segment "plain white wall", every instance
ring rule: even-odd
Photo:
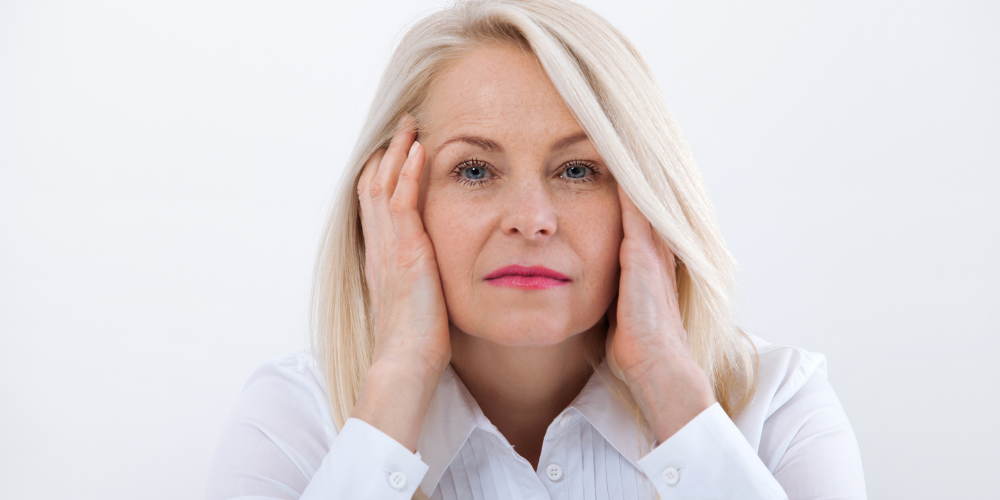
[[[212,453],[228,412],[248,375],[261,362],[305,347],[307,302],[313,257],[326,206],[398,32],[438,2],[89,1],[4,0],[0,2],[0,497],[23,499],[170,499],[201,498]],[[1000,493],[1000,460],[997,284],[1000,272],[1000,7],[996,2],[792,1],[735,2],[584,1],[626,32],[650,63],[707,179],[724,234],[741,266],[741,322],[759,336],[827,354],[831,379],[858,433],[871,498],[996,498]]]

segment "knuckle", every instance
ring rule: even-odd
[[[390,212],[396,215],[400,215],[406,211],[406,204],[402,198],[396,196],[393,196],[389,204]]]
[[[382,184],[376,180],[376,181],[371,184],[368,190],[370,198],[375,199],[379,199],[384,191]]]
[[[404,168],[399,174],[399,182],[411,182],[415,180],[413,173],[409,170]]]

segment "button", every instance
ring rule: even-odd
[[[676,484],[679,480],[679,472],[676,468],[672,467],[668,467],[664,469],[662,475],[664,480],[667,484],[672,486]]]
[[[404,473],[398,471],[392,473],[389,477],[389,483],[392,488],[399,490],[403,489],[406,485],[406,477]]]
[[[556,464],[551,464],[547,466],[546,471],[547,477],[552,481],[558,481],[562,476],[562,470],[560,466]]]
[[[560,428],[561,427],[565,427],[571,422],[572,418],[568,413],[564,414],[559,423]]]

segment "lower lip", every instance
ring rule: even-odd
[[[506,286],[527,289],[543,289],[555,287],[568,284],[570,282],[553,278],[538,276],[508,275],[497,278],[486,280],[490,283],[499,286]]]

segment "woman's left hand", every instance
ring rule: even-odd
[[[628,385],[660,444],[696,416],[715,402],[714,393],[708,377],[692,356],[678,304],[674,255],[643,215],[619,186],[624,236],[620,251],[621,275],[618,296],[608,309],[609,326],[606,346],[608,362],[612,372]]]

